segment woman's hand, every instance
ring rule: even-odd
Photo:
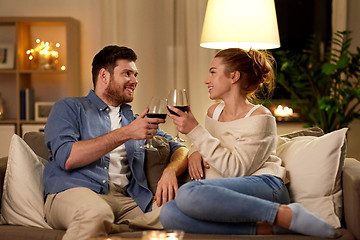
[[[177,126],[176,129],[180,132],[184,134],[187,134],[193,130],[198,124],[198,123],[191,111],[190,106],[188,106],[187,112],[184,112],[172,106],[168,106],[170,110],[171,110],[180,116],[176,116],[175,114],[168,113],[168,115],[172,120],[173,118],[173,123]]]
[[[204,178],[204,174],[203,167],[204,165],[204,168],[208,168],[210,167],[208,163],[205,161],[203,159],[199,152],[195,151],[197,152],[192,153],[189,158],[188,161],[188,171],[191,178],[191,179],[195,180],[199,180],[203,178]]]

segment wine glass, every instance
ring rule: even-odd
[[[149,106],[149,110],[147,114],[145,115],[149,118],[158,118],[165,119],[167,115],[167,100],[163,98],[161,98],[153,97],[150,102]],[[145,145],[140,146],[141,149],[144,149],[152,151],[158,151],[152,144],[152,137],[151,139],[147,140]]]
[[[168,105],[171,106],[175,107],[184,112],[186,112],[188,109],[188,103],[185,89],[174,89],[170,91],[168,95]],[[177,133],[173,140],[169,140],[172,142],[184,142],[186,141],[179,136],[179,132],[177,130]],[[172,111],[168,108],[169,112],[172,114],[179,116],[179,115]]]

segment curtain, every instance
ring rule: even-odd
[[[101,18],[103,27],[101,34],[103,45],[116,44],[131,47],[138,55],[137,65],[139,72],[139,84],[135,93],[135,98],[132,104],[135,112],[141,113],[153,96],[166,97],[169,90],[173,88],[186,88],[191,108],[198,121],[203,124],[205,113],[212,102],[208,97],[208,90],[204,82],[207,76],[209,65],[216,51],[199,47],[204,16],[206,8],[207,0],[102,0]],[[174,135],[175,129],[171,120],[167,117],[167,123],[160,127]]]

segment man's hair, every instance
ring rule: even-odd
[[[92,66],[92,77],[94,88],[96,87],[97,79],[100,69],[104,68],[105,69],[112,75],[117,64],[116,63],[117,60],[123,59],[136,62],[135,61],[137,60],[137,56],[133,50],[127,47],[121,46],[111,45],[103,48],[101,51],[97,53],[93,59]]]

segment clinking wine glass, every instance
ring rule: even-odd
[[[174,89],[170,91],[168,95],[168,105],[171,106],[175,107],[184,112],[186,112],[188,109],[188,102],[185,89]],[[176,135],[173,140],[169,140],[172,142],[184,142],[186,141],[179,136],[179,132],[177,131]],[[177,115],[179,114],[177,114],[169,109],[168,109],[171,114]]]
[[[147,114],[145,115],[149,118],[158,118],[165,119],[167,115],[167,100],[163,98],[159,98],[153,97],[150,102],[149,106],[149,110]],[[158,151],[152,144],[152,138],[148,140],[147,140],[145,145],[140,146],[140,148],[152,151]]]

